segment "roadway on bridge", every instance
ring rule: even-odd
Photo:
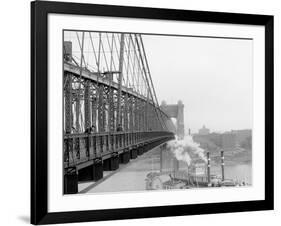
[[[104,180],[97,182],[93,182],[79,183],[78,188],[80,193],[93,193],[97,192],[101,193],[108,192],[133,191],[141,191],[146,190],[146,184],[145,180],[148,173],[153,172],[159,172],[160,168],[160,149],[161,148],[157,147],[132,160],[127,164],[120,164],[119,170],[113,171],[104,171]]]

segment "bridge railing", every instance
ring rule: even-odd
[[[121,153],[125,150],[149,143],[158,140],[167,138],[174,139],[174,134],[170,132],[160,131],[147,131],[145,132],[120,132],[108,133],[110,132],[102,133],[81,133],[65,134],[64,139],[64,163],[65,167],[74,166],[84,162],[86,162],[96,158],[103,158],[109,156],[113,153]]]

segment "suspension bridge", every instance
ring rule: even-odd
[[[105,171],[113,171],[118,169],[120,163],[125,164],[146,152],[170,140],[175,139],[175,135],[184,137],[183,105],[180,101],[176,104],[172,105],[163,104],[159,105],[155,90],[142,36],[141,34],[80,31],[71,31],[65,30],[63,42],[63,80],[64,104],[64,194],[73,194],[78,192],[78,182],[83,179],[97,181],[102,179]],[[177,124],[172,123],[171,118],[177,118]]]

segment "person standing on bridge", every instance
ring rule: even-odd
[[[76,128],[72,126],[71,131],[71,133],[77,133],[77,132]]]
[[[85,134],[90,134],[92,129],[93,128],[89,127],[85,129]]]
[[[122,132],[123,130],[122,125],[120,124],[118,124],[117,128],[117,132]]]
[[[94,125],[92,125],[91,129],[91,133],[95,133],[96,131],[96,129]]]

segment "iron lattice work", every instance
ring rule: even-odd
[[[84,162],[97,158],[102,158],[110,153],[119,153],[130,148],[156,141],[173,139],[175,128],[169,117],[160,109],[154,89],[141,34],[88,32],[64,31],[64,38],[64,132],[64,140],[65,168],[72,167]]]

